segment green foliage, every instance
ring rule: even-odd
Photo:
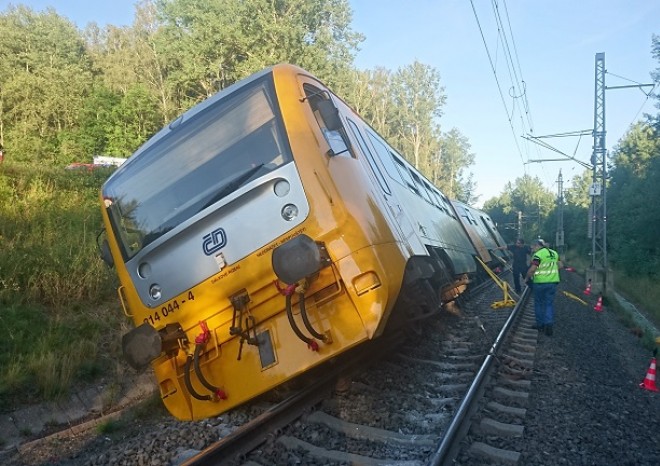
[[[470,152],[470,145],[466,137],[461,134],[456,128],[454,128],[442,137],[438,154],[438,159],[433,165],[434,169],[432,178],[440,189],[448,196],[469,204],[474,201],[473,194],[475,187],[471,174],[465,175],[466,168],[474,164],[475,155]]]
[[[7,409],[6,403],[36,397],[53,398],[63,394],[75,381],[96,375],[117,352],[108,338],[113,340],[120,323],[120,313],[115,310],[101,312],[103,303],[113,298],[116,278],[98,258],[95,239],[101,225],[98,189],[110,172],[72,172],[59,169],[34,168],[5,162],[0,168],[0,241],[3,246],[0,250],[0,324],[5,336],[0,343],[0,409]]]
[[[608,217],[617,221],[608,222],[608,243],[611,251],[610,260],[628,274],[656,277],[660,276],[660,248],[658,247],[657,232],[660,227],[660,206],[656,200],[660,198],[660,138],[656,129],[649,124],[643,125],[637,124],[622,141],[613,156],[616,166],[611,173],[611,182],[608,188]]]
[[[627,298],[631,300],[641,309],[651,322],[658,328],[660,328],[660,308],[656,305],[660,300],[660,287],[657,286],[657,280],[649,277],[631,276],[620,272],[615,274],[615,283],[617,290],[620,290]],[[638,325],[639,318],[633,321]],[[660,335],[652,335],[654,337]]]
[[[162,26],[157,37],[157,45],[170,64],[169,80],[180,90],[179,94],[196,102],[211,95],[246,76],[271,65],[282,62],[294,63],[311,71],[332,85],[346,77],[352,63],[355,47],[363,38],[350,30],[351,13],[346,0],[290,0],[275,2],[260,0],[225,0],[221,1],[199,0],[160,0],[155,3]]]
[[[1,305],[0,320],[5,336],[0,343],[0,410],[6,409],[12,404],[21,401],[25,402],[37,398],[54,399],[66,393],[73,384],[81,380],[88,380],[107,370],[111,363],[111,358],[116,357],[118,349],[109,341],[105,343],[119,328],[119,314],[114,311],[109,314],[93,312],[89,309],[75,308],[55,314],[42,306],[16,303]]]
[[[544,187],[539,179],[525,175],[516,179],[514,183],[507,183],[503,193],[498,197],[490,199],[484,203],[484,208],[503,231],[503,235],[507,241],[511,241],[517,237],[523,237],[528,241],[539,236],[549,241],[553,241],[555,228],[545,229],[544,224],[555,207],[555,195]]]
[[[14,165],[6,165],[0,173],[0,237],[3,245],[0,255],[0,277],[11,277],[12,282],[0,289],[0,300],[8,296],[19,295],[23,301],[43,304],[57,309],[77,303],[97,302],[99,297],[108,296],[111,275],[98,257],[95,239],[102,226],[98,198],[98,191],[102,182],[110,172],[75,172],[53,169],[35,169]]]
[[[0,70],[0,80],[3,84],[0,93],[0,124],[3,129],[2,141],[14,160],[43,164],[54,163],[56,154],[67,157],[71,149],[75,154],[75,148],[68,144],[61,144],[62,133],[76,128],[78,115],[86,93],[92,81],[90,62],[84,50],[84,43],[78,31],[70,21],[59,16],[51,8],[43,13],[37,13],[26,7],[9,7],[7,13],[0,15],[0,54],[3,58],[3,66]]]
[[[104,421],[97,425],[96,430],[98,434],[103,435],[115,434],[120,431],[126,427],[126,423],[121,419],[110,419],[105,421]]]

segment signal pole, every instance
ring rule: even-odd
[[[555,241],[555,245],[558,253],[563,259],[564,245],[564,238],[563,215],[563,208],[564,204],[563,193],[563,177],[560,169],[558,177],[558,184],[557,207],[557,228]]]
[[[607,218],[606,207],[606,188],[607,170],[606,157],[605,104],[605,53],[597,53],[595,57],[595,98],[594,103],[593,151],[591,159],[592,173],[592,184],[589,191],[591,198],[590,214],[591,224],[587,234],[592,240],[591,267],[587,270],[586,279],[592,283],[592,290],[596,293],[604,293],[607,289],[612,287],[612,272],[608,270],[607,253],[606,222]]]
[[[586,278],[591,281],[593,292],[606,294],[608,288],[613,290],[613,274],[608,265],[607,254],[607,211],[606,194],[607,170],[605,116],[605,90],[648,87],[654,84],[641,84],[606,87],[605,82],[605,53],[596,53],[595,58],[595,95],[593,136],[594,140],[591,162],[592,170],[592,184],[589,191],[591,197],[590,220],[588,231],[588,237],[592,239],[592,259],[591,268],[587,270]]]

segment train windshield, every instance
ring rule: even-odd
[[[110,178],[103,188],[103,195],[115,233],[119,237],[125,261],[129,259],[148,244],[249,182],[292,160],[289,147],[285,141],[282,121],[278,110],[271,77],[268,75],[217,100],[175,126],[176,122],[169,126],[174,128],[151,144]]]

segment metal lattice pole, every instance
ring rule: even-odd
[[[607,217],[606,208],[606,157],[605,104],[605,53],[597,53],[595,61],[595,90],[594,123],[593,135],[594,141],[591,161],[593,169],[593,182],[590,190],[592,206],[591,210],[592,234],[592,268],[594,272],[607,269],[606,221]]]

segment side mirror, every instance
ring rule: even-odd
[[[114,266],[114,260],[110,251],[109,243],[108,243],[107,239],[104,239],[100,247],[100,256],[103,261],[111,268]]]
[[[104,228],[97,236],[97,247],[99,251],[99,256],[111,269],[114,265],[114,260],[111,253],[110,249],[109,244],[105,237],[101,243],[99,243],[99,239],[105,232]]]
[[[330,150],[327,155],[334,156],[349,151],[350,143],[347,137],[345,129],[339,115],[339,111],[332,102],[331,100],[321,100],[317,102],[317,110],[324,126],[326,126],[321,128],[327,141],[330,146]]]

